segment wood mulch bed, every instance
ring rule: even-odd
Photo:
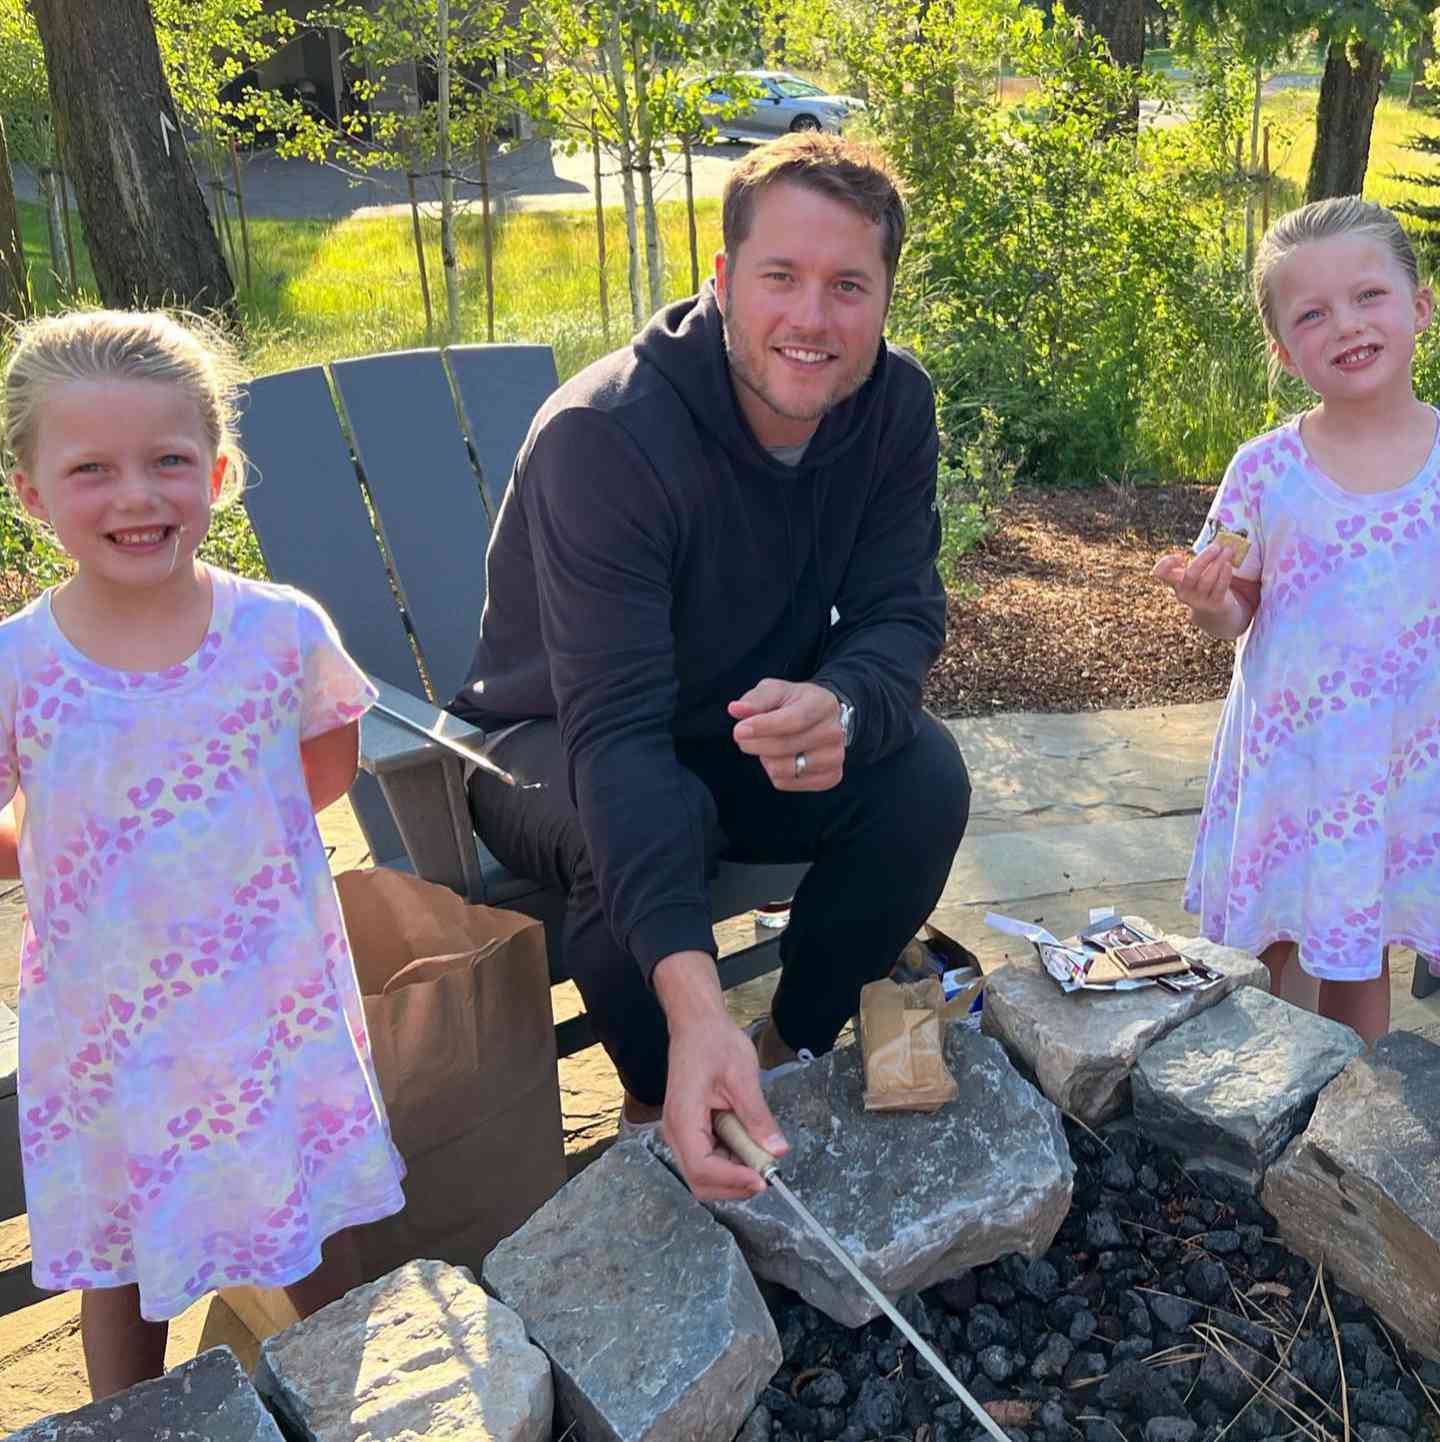
[[[926,685],[925,702],[943,715],[970,716],[1017,710],[1068,711],[1200,701],[1223,697],[1228,686],[1235,648],[1200,634],[1169,590],[1148,579],[1154,560],[1166,550],[1189,546],[1204,520],[1214,488],[1204,484],[1156,488],[1104,485],[1088,489],[1018,486],[1002,507],[997,531],[959,563],[960,588],[950,595],[947,644]]]
[[[1071,711],[1207,700],[1226,694],[1234,646],[1211,640],[1195,629],[1169,591],[1148,579],[1153,560],[1166,549],[1188,546],[1203,522],[1214,488],[1182,484],[1156,488],[1103,485],[1084,488],[1017,486],[1001,509],[997,531],[959,563],[959,588],[951,593],[946,647],[926,683],[925,702],[943,715],[968,716],[1020,710]],[[0,573],[0,615],[10,614],[34,592],[21,577]]]

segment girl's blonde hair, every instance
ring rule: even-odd
[[[33,319],[18,326],[5,374],[0,428],[7,468],[31,468],[42,406],[54,387],[75,381],[142,380],[176,387],[194,402],[215,455],[227,460],[218,506],[228,503],[243,490],[246,462],[234,429],[243,372],[233,345],[215,325],[192,313],[163,311],[120,311],[95,309]]]
[[[1272,347],[1279,342],[1272,287],[1273,272],[1280,261],[1302,244],[1350,234],[1363,235],[1386,247],[1416,290],[1422,285],[1416,255],[1408,237],[1396,216],[1383,206],[1352,195],[1314,202],[1286,214],[1266,232],[1257,251],[1252,272],[1253,295],[1271,351],[1269,362],[1272,386],[1277,380],[1281,367]]]

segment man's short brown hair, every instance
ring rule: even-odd
[[[893,282],[905,233],[904,205],[894,176],[884,158],[874,149],[826,132],[794,132],[754,149],[729,172],[723,191],[723,242],[726,255],[732,258],[750,232],[757,194],[773,184],[786,182],[804,186],[850,207],[882,228],[881,247],[888,281]]]

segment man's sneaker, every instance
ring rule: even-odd
[[[809,1049],[798,1049],[795,1059],[782,1063],[770,1068],[761,1068],[760,1075],[762,1087],[777,1078],[807,1065],[816,1059]],[[767,1016],[750,1023],[746,1028],[746,1034],[758,1050],[759,1038],[770,1020]]]

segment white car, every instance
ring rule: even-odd
[[[863,101],[853,97],[830,94],[815,84],[785,72],[755,70],[736,73],[760,90],[759,96],[749,101],[748,108],[737,115],[709,118],[721,138],[732,140],[768,139],[788,131],[822,130],[838,134],[848,116],[866,109]],[[720,106],[731,98],[720,88],[709,92],[709,101]]]

